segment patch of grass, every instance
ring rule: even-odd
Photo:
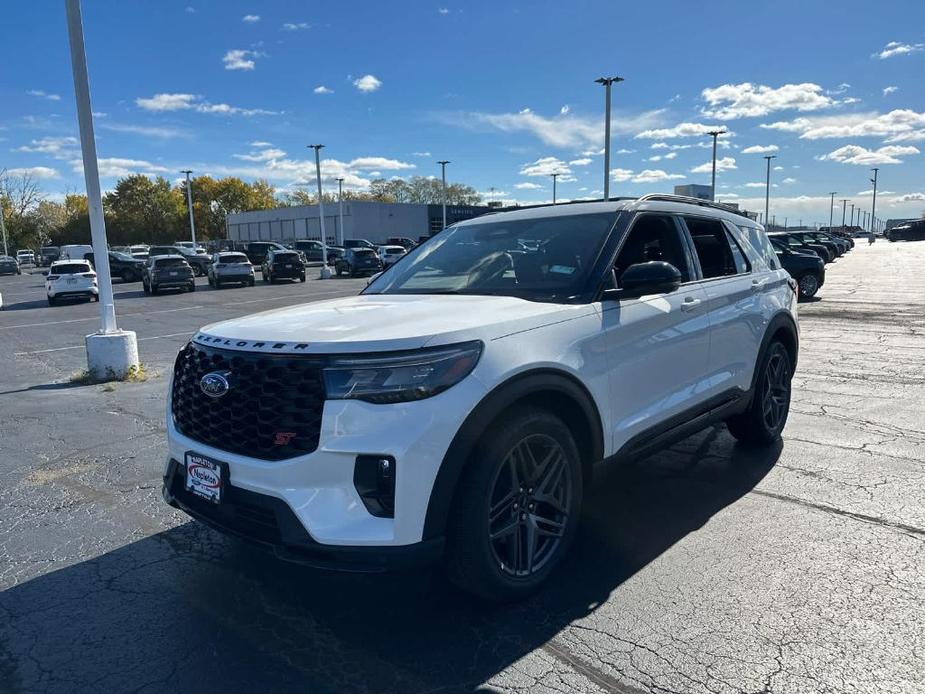
[[[120,378],[110,371],[105,377],[98,379],[93,378],[88,370],[75,371],[69,378],[70,383],[76,385],[82,385],[105,384],[102,389],[103,392],[111,392],[115,390],[115,382],[124,382],[139,383],[144,382],[159,375],[156,371],[149,371],[144,364],[132,365],[125,375]]]
[[[69,382],[76,385],[90,385],[94,383],[94,381],[91,377],[89,371],[85,370],[80,370],[72,373],[69,378]]]

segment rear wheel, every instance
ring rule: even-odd
[[[157,285],[156,285],[152,283],[150,286],[150,294],[154,295],[158,294],[159,289],[158,289]]]
[[[544,410],[533,408],[521,408],[514,411],[482,438],[461,477],[448,527],[448,572],[451,580],[464,590],[495,600],[512,600],[524,597],[545,581],[568,550],[575,536],[582,502],[582,479],[579,452],[570,431],[558,417]]]
[[[303,272],[299,277],[299,281],[304,283],[306,280],[306,276]]]
[[[770,444],[777,440],[785,426],[788,417],[791,393],[792,363],[789,353],[782,343],[775,340],[768,347],[759,365],[759,373],[751,404],[745,412],[728,419],[727,425],[732,435],[742,443],[761,446]]]
[[[195,282],[191,282],[188,286],[188,290],[189,292],[193,292],[196,290],[196,286]]]
[[[48,305],[51,306],[55,306],[57,303],[57,299],[54,298],[50,296],[47,297]]]
[[[799,293],[802,298],[812,298],[817,292],[819,288],[819,282],[817,277],[813,274],[806,274],[801,276],[798,281]]]
[[[252,287],[256,286],[255,285],[255,279],[256,278],[252,277],[248,280],[247,285],[247,286]]]

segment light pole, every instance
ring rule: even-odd
[[[613,77],[604,77],[598,78],[595,82],[605,86],[605,132],[604,155],[604,201],[609,200],[610,157],[611,135],[611,90],[614,83],[624,82],[624,78],[615,76]]]
[[[104,216],[101,195],[91,102],[80,5],[79,0],[65,0],[65,5],[81,148],[95,265],[98,279],[98,300],[101,311],[101,331],[85,338],[89,374],[96,379],[124,378],[132,368],[138,368],[137,336],[131,331],[120,331],[117,327],[111,278]]]
[[[331,273],[328,264],[328,258],[324,220],[323,199],[320,165],[320,150],[325,146],[321,144],[306,145],[315,150],[317,188],[318,192],[318,200],[320,229],[322,249],[322,264],[320,272],[320,279],[327,279],[331,277]]]
[[[769,201],[770,179],[771,160],[777,156],[775,155],[765,155],[764,157],[767,163],[766,184],[766,195],[765,216],[766,224],[769,217],[768,215],[769,209]]]
[[[851,203],[850,226],[853,227],[854,225],[854,216],[855,204]]]
[[[447,224],[446,211],[446,202],[447,198],[446,191],[446,181],[445,168],[447,164],[452,163],[448,160],[443,160],[436,162],[441,165],[442,189],[442,228],[445,229]]]
[[[556,206],[556,189],[557,179],[560,173],[556,172],[549,175],[552,177],[553,185],[553,191],[552,204]]]
[[[846,208],[848,201],[848,199],[841,199],[843,206],[842,224],[841,225],[842,229],[846,228],[845,227],[846,219]]]
[[[343,247],[344,239],[344,229],[343,206],[343,184],[345,178],[341,177],[336,179],[338,183],[339,217],[339,233],[337,237],[340,246]]]
[[[725,134],[726,130],[714,130],[707,133],[709,135],[713,137],[712,146],[712,164],[711,187],[711,200],[715,201],[715,189],[716,171],[717,149],[717,139],[720,134]]]
[[[188,205],[189,220],[190,222],[191,238],[195,252],[196,241],[196,237],[194,221],[192,197],[191,194],[191,184],[190,175],[193,170],[181,170],[180,172],[185,174],[186,178],[186,194]]]
[[[830,192],[831,199],[830,206],[830,219],[828,231],[830,234],[833,230],[832,227],[833,222],[834,206],[834,197],[838,192]]]
[[[9,255],[8,251],[6,231],[5,227],[3,210],[2,203],[0,203],[0,232],[2,234],[4,253],[5,257]]]
[[[870,179],[873,185],[872,202],[872,206],[871,213],[872,219],[875,215],[876,209],[877,183],[878,183],[878,176],[879,168],[873,168],[872,170],[874,173],[874,177]],[[871,225],[871,232],[874,232],[874,227]]]

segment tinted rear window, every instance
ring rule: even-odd
[[[89,272],[90,268],[87,264],[79,263],[72,263],[53,267],[52,273],[60,275],[63,274],[72,274]]]
[[[186,263],[183,259],[177,258],[169,258],[156,261],[156,267],[159,269],[168,268],[172,268],[185,267]]]
[[[274,261],[279,262],[293,262],[299,260],[299,255],[294,252],[278,252],[274,254]]]
[[[243,254],[223,254],[219,256],[219,262],[226,263],[242,263],[249,262],[247,257]]]
[[[355,256],[359,258],[365,258],[373,256],[376,253],[371,249],[358,249],[354,251]]]

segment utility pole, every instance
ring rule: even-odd
[[[322,249],[322,264],[319,279],[328,279],[332,276],[328,263],[328,256],[324,220],[323,201],[323,197],[320,167],[320,150],[325,146],[321,144],[314,144],[306,146],[315,150],[316,168],[316,175],[318,195],[319,218]]]
[[[830,213],[829,228],[828,230],[830,234],[832,231],[834,208],[834,197],[838,192],[830,192],[831,199],[830,206]]]
[[[120,331],[117,327],[109,261],[108,248],[102,203],[84,39],[80,4],[79,0],[65,0],[65,6],[81,148],[95,265],[98,283],[98,300],[101,312],[101,329],[98,333],[86,336],[85,341],[89,375],[98,380],[122,378],[139,365],[136,334],[131,331]]]
[[[840,199],[843,204],[843,213],[841,226],[843,230],[845,228],[846,218],[846,206],[849,201],[847,200],[849,199]]]
[[[5,256],[9,256],[7,244],[7,239],[3,212],[2,203],[0,203],[0,232],[2,234],[4,253]]]
[[[452,163],[448,160],[442,160],[437,162],[437,163],[441,165],[442,189],[442,228],[445,229],[447,225],[446,206],[447,199],[446,188],[446,181],[445,168],[447,164]]]
[[[624,81],[624,78],[616,76],[612,77],[601,77],[594,81],[605,86],[605,132],[604,155],[604,201],[610,200],[609,190],[610,170],[611,128],[611,89],[613,84]]]
[[[717,156],[717,139],[720,134],[725,134],[726,130],[714,130],[707,132],[708,135],[712,136],[712,164],[711,187],[711,200],[715,201],[716,166]]]
[[[767,163],[766,184],[766,195],[765,216],[765,220],[768,220],[769,216],[769,200],[770,182],[770,178],[771,160],[777,156],[775,155],[765,155],[764,157]]]
[[[343,184],[345,178],[341,177],[336,179],[338,183],[339,219],[339,233],[337,237],[340,246],[343,247],[344,239],[344,229],[343,206]]]
[[[870,181],[872,182],[873,186],[871,215],[874,216],[876,211],[876,200],[877,192],[878,176],[879,168],[873,168],[874,176]],[[874,232],[874,227],[871,225],[871,232]]]
[[[552,204],[556,206],[556,186],[557,178],[561,173],[552,173],[551,175],[553,182],[553,195]]]
[[[195,253],[196,239],[191,191],[191,183],[190,176],[193,170],[181,170],[180,172],[186,174],[186,194],[187,200],[191,234],[191,239],[193,243]]]

